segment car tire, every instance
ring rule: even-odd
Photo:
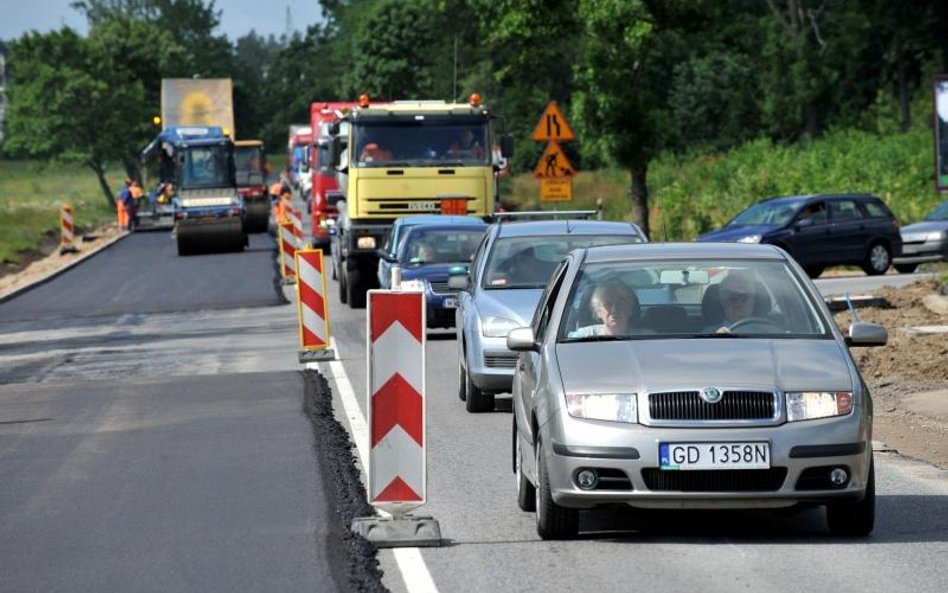
[[[548,476],[545,457],[541,443],[538,438],[535,443],[537,484],[535,491],[536,523],[538,535],[544,540],[567,539],[573,538],[578,534],[579,514],[578,509],[572,509],[560,506],[553,501]]]
[[[466,397],[466,410],[470,413],[477,413],[490,412],[494,410],[495,401],[495,397],[493,393],[486,393],[476,386],[471,377],[470,373],[465,373],[466,377],[465,385]]]
[[[895,264],[894,267],[899,273],[908,274],[914,273],[918,269],[918,264]]]
[[[805,266],[804,269],[806,273],[810,278],[815,279],[819,277],[823,272],[825,268],[821,266]]]
[[[880,242],[874,242],[870,247],[868,251],[862,268],[866,274],[871,276],[884,274],[888,269],[892,263],[890,250],[886,245]]]
[[[874,462],[870,461],[869,470],[865,495],[862,500],[841,502],[828,504],[826,508],[827,524],[831,535],[845,537],[866,537],[873,531],[875,515],[875,491]]]
[[[516,420],[515,416],[512,423],[512,448],[513,466],[517,487],[517,503],[519,508],[523,511],[528,512],[532,512],[536,510],[536,488],[526,477],[522,470],[523,453],[519,441]]]
[[[463,365],[459,359],[458,363],[459,375],[459,379],[458,396],[461,401],[466,401],[467,395],[467,374],[465,370]]]

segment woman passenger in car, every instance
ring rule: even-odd
[[[634,334],[651,333],[648,329],[635,327],[634,323],[639,319],[640,307],[638,299],[633,290],[623,283],[618,281],[611,281],[597,285],[592,294],[590,301],[591,312],[602,323],[581,327],[567,335],[571,338],[598,336],[616,336]]]

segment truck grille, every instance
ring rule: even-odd
[[[680,392],[649,393],[649,413],[653,420],[686,420],[690,421],[713,420],[772,420],[775,413],[775,394],[771,392],[741,391],[724,391],[719,402],[711,404],[700,398],[698,391],[684,391]]]
[[[783,484],[787,473],[787,468],[776,467],[762,470],[721,470],[665,471],[655,468],[642,468],[642,476],[649,490],[667,492],[763,492],[779,490]]]

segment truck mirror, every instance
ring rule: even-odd
[[[338,122],[332,122],[329,126],[328,130],[329,130],[330,135],[331,135],[335,136],[339,134],[339,127],[340,127]]]
[[[511,158],[514,153],[514,141],[512,135],[508,134],[501,135],[501,155],[505,158]]]

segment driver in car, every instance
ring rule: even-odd
[[[744,270],[731,270],[721,283],[718,292],[723,319],[704,328],[704,333],[731,333],[733,326],[743,320],[751,318],[756,319],[760,316],[755,314],[755,307],[757,300],[755,283],[751,274]],[[770,320],[766,319],[769,325],[774,323]]]

